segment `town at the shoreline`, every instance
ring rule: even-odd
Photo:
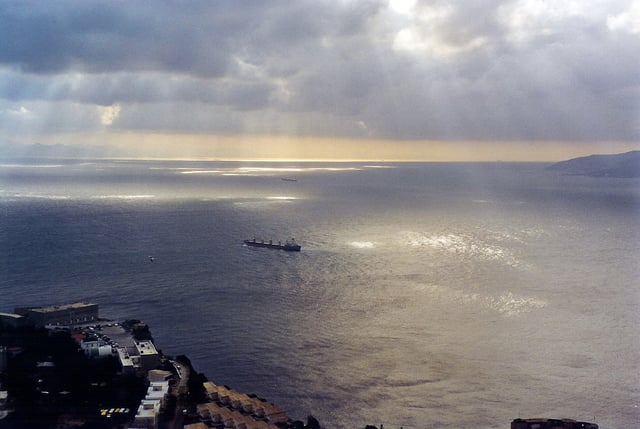
[[[0,313],[0,428],[23,429],[39,428],[44,429],[209,429],[319,429],[324,426],[310,414],[304,421],[291,419],[283,409],[254,394],[244,394],[224,385],[217,385],[195,370],[187,356],[166,356],[156,346],[148,326],[140,320],[113,321],[100,317],[98,304],[80,302],[61,305],[17,308],[11,313]],[[597,424],[565,419],[530,418],[511,421],[511,429],[599,429]],[[368,429],[378,429],[377,425],[362,426]]]

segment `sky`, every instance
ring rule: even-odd
[[[593,153],[614,153],[640,149],[640,2],[632,0],[361,0],[219,0],[215,1],[25,0],[0,0],[0,152],[16,155],[34,148],[81,148],[87,153],[128,157],[163,158],[456,161],[489,160],[556,160]]]

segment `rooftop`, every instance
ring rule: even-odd
[[[55,305],[43,307],[37,307],[29,308],[30,311],[45,313],[50,312],[67,310],[84,308],[98,305],[94,303],[78,302],[76,303],[65,304],[59,305]]]
[[[158,353],[152,341],[140,341],[136,343],[136,344],[138,351],[141,356],[144,355],[151,355],[158,354]]]

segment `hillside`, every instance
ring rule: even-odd
[[[627,153],[607,155],[594,155],[576,158],[556,163],[548,167],[548,170],[557,171],[563,174],[570,175],[581,175],[593,177],[635,178],[640,176],[640,151],[632,151]]]

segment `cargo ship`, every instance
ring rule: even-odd
[[[519,418],[512,421],[511,425],[511,429],[598,429],[598,425],[594,423],[583,422],[570,419],[555,419],[539,418],[523,419]]]
[[[279,241],[275,243],[270,239],[267,243],[263,240],[256,240],[255,238],[250,240],[244,240],[244,244],[248,246],[255,247],[260,247],[274,249],[289,251],[301,251],[301,246],[295,242],[296,241],[292,238],[284,243]]]

